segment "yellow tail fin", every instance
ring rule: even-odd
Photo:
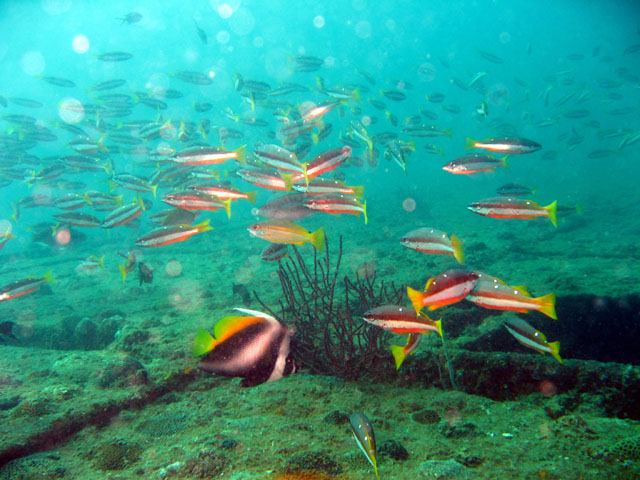
[[[209,225],[209,219],[207,219],[202,222],[198,224],[193,226],[193,228],[196,228],[200,233],[206,231],[211,230],[214,228]]]
[[[256,202],[257,191],[250,191],[252,192],[247,192],[247,199],[250,203],[255,204]]]
[[[536,300],[540,305],[539,311],[544,314],[555,320],[557,319],[557,315],[555,310],[556,294],[552,292],[552,293],[546,295],[541,297],[536,298]]]
[[[364,186],[355,186],[351,187],[353,191],[353,195],[359,200],[363,198],[364,192]]]
[[[465,145],[465,149],[468,150],[475,148],[475,146],[476,140],[472,138],[468,137],[466,139]]]
[[[310,242],[314,245],[314,247],[321,252],[324,252],[325,246],[325,234],[324,227],[321,227],[311,234]]]
[[[367,211],[366,205],[366,201],[364,201],[363,204],[363,210],[365,226],[368,222]]]
[[[413,306],[416,313],[419,313],[423,306],[422,302],[424,295],[423,293],[410,287],[407,287],[407,294]]]
[[[406,357],[405,351],[403,346],[395,345],[391,345],[391,351],[395,361],[397,371],[400,367],[404,361]]]
[[[236,156],[236,160],[241,163],[246,163],[246,155],[245,148],[246,150],[246,145],[244,145],[239,148],[235,150]]]
[[[451,240],[453,248],[453,256],[460,264],[464,264],[465,260],[464,255],[462,241],[455,234],[451,235]]]
[[[559,352],[560,346],[560,342],[556,341],[557,342],[552,342],[547,344],[547,345],[551,350],[550,354],[555,358],[562,364],[563,362],[562,358],[560,356]]]
[[[121,275],[123,283],[125,282],[127,274],[127,270],[126,266],[122,265],[118,265]]]
[[[547,212],[547,215],[550,220],[555,227],[557,227],[557,200],[547,206],[543,207]]]

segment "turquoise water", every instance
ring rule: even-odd
[[[255,292],[277,312],[281,292],[275,264],[259,259],[266,242],[247,233],[248,226],[262,220],[255,209],[286,193],[249,184],[236,174],[247,165],[233,159],[204,167],[180,166],[171,157],[193,146],[221,147],[230,152],[244,147],[251,164],[258,165],[254,153],[262,144],[278,144],[298,153],[299,162],[309,162],[325,151],[351,145],[351,158],[322,176],[364,187],[364,197],[350,200],[368,215],[331,215],[320,212],[295,222],[310,232],[324,227],[332,249],[344,238],[343,275],[377,272],[377,279],[421,289],[427,280],[452,267],[481,271],[515,285],[526,285],[533,298],[556,292],[559,324],[537,312],[520,315],[562,347],[563,358],[637,364],[637,281],[640,229],[637,218],[640,139],[640,8],[636,2],[377,2],[362,0],[343,2],[222,1],[198,2],[111,2],[107,4],[66,0],[0,2],[0,288],[3,329],[0,333],[0,365],[6,361],[2,412],[7,434],[25,428],[26,437],[11,437],[3,446],[2,458],[22,458],[32,453],[6,454],[10,447],[38,434],[23,425],[36,391],[65,382],[37,374],[38,357],[55,371],[58,351],[78,353],[77,361],[100,362],[90,355],[128,353],[148,371],[149,385],[163,384],[169,374],[196,367],[190,353],[197,328],[211,329],[217,319],[246,304],[233,285]],[[242,192],[257,191],[256,204],[234,199],[229,220],[223,211],[206,211],[178,223],[194,225],[208,219],[213,229],[172,244],[150,249],[135,244],[160,225],[151,218],[167,207],[166,195],[218,180]],[[525,348],[498,326],[511,314],[462,303],[441,309],[444,329],[460,351],[508,352],[561,369],[551,358]],[[531,153],[506,155],[507,169],[457,176],[442,170],[443,165],[467,154],[468,138],[481,140],[492,137],[532,140],[542,147]],[[521,198],[546,206],[558,201],[558,228],[546,218],[534,220],[489,218],[472,213],[467,206],[491,197],[505,184],[518,184],[534,191]],[[449,256],[418,253],[399,244],[404,234],[419,227],[431,227],[461,238],[468,262],[462,268]],[[99,224],[121,203],[137,203],[138,219],[109,230]],[[87,376],[73,379],[80,409],[105,393]],[[132,325],[146,338],[134,351],[121,344]],[[144,193],[113,183],[122,174],[136,175]],[[420,373],[429,351],[424,345],[406,363]],[[320,119],[303,119],[309,104],[331,107]],[[462,380],[461,391],[497,398],[496,389],[473,388]],[[60,220],[56,214],[90,214],[91,229],[77,223],[88,218]],[[640,418],[637,408],[627,406],[606,416]],[[65,210],[54,202],[73,193],[78,209]],[[132,384],[115,385],[107,398],[130,395]],[[306,376],[309,366],[294,344],[293,355]],[[293,124],[309,131],[287,139],[286,128]],[[155,273],[145,284],[138,268],[144,264]],[[98,191],[110,198],[111,207],[98,208]],[[622,325],[603,327],[613,312]],[[310,263],[313,246],[298,247]],[[405,141],[402,161],[391,159]],[[197,170],[216,176],[206,180],[194,176]],[[98,84],[112,80],[122,84],[113,89]],[[62,407],[49,413],[50,421],[63,414]],[[143,133],[151,127],[160,131],[160,137]],[[103,55],[116,53],[122,61],[111,61]],[[20,373],[19,354],[29,366]],[[17,291],[19,281],[33,286]]]

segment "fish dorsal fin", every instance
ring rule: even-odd
[[[217,344],[221,343],[235,334],[251,325],[265,321],[265,319],[261,317],[251,316],[227,316],[219,320],[214,327],[214,335]]]
[[[427,282],[424,290],[425,292],[428,291],[428,290],[435,280],[436,277],[431,277]]]

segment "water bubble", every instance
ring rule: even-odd
[[[421,81],[434,81],[437,72],[433,64],[429,63],[430,62],[425,62],[418,67],[418,76]]]
[[[38,51],[28,51],[21,57],[21,65],[22,69],[26,74],[31,75],[36,75],[40,74],[44,71],[45,67],[45,61],[43,55]]]
[[[502,32],[499,36],[499,39],[502,44],[506,44],[510,42],[511,41],[511,37],[510,33],[506,32]]]
[[[221,44],[225,44],[229,42],[230,38],[230,34],[229,32],[225,30],[220,30],[216,36],[216,40]]]
[[[413,198],[407,197],[402,203],[402,208],[407,212],[413,212],[416,208],[416,202]]]
[[[62,246],[66,245],[70,242],[71,238],[71,234],[68,228],[64,227],[56,231],[55,236],[55,240],[58,245]]]
[[[358,37],[363,39],[368,38],[371,36],[371,24],[367,21],[364,20],[357,23],[356,26],[355,31],[356,29],[356,34]]]
[[[365,115],[365,116],[362,117],[361,120],[362,125],[365,127],[369,126],[371,123],[371,117]]]
[[[165,269],[167,274],[172,277],[176,277],[180,275],[182,272],[182,266],[180,262],[176,260],[170,260],[166,265]]]
[[[79,54],[83,54],[87,52],[90,46],[90,42],[86,36],[81,34],[77,34],[74,38],[72,42],[72,47],[75,52]]]
[[[226,19],[230,18],[233,14],[233,9],[230,5],[225,3],[225,4],[220,5],[220,6],[217,11],[221,18]]]
[[[232,31],[238,35],[246,35],[250,33],[254,28],[255,24],[255,19],[253,15],[249,10],[244,8],[241,8],[235,12],[235,14],[229,19],[229,25]]]
[[[85,112],[83,104],[78,100],[70,97],[62,99],[58,107],[58,114],[61,119],[66,123],[71,124],[76,124],[82,121]]]
[[[151,75],[145,84],[145,89],[149,90],[151,94],[156,97],[163,97],[167,89],[169,89],[170,84],[170,80],[169,76],[164,73],[156,72]]]
[[[325,19],[323,16],[319,15],[317,15],[313,20],[313,25],[317,28],[321,28],[325,26]]]

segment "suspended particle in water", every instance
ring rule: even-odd
[[[402,208],[407,212],[413,212],[416,208],[416,202],[413,198],[407,197],[402,203]]]
[[[176,277],[180,275],[182,272],[182,266],[180,262],[176,260],[170,260],[166,265],[165,269],[167,274],[172,277]]]

